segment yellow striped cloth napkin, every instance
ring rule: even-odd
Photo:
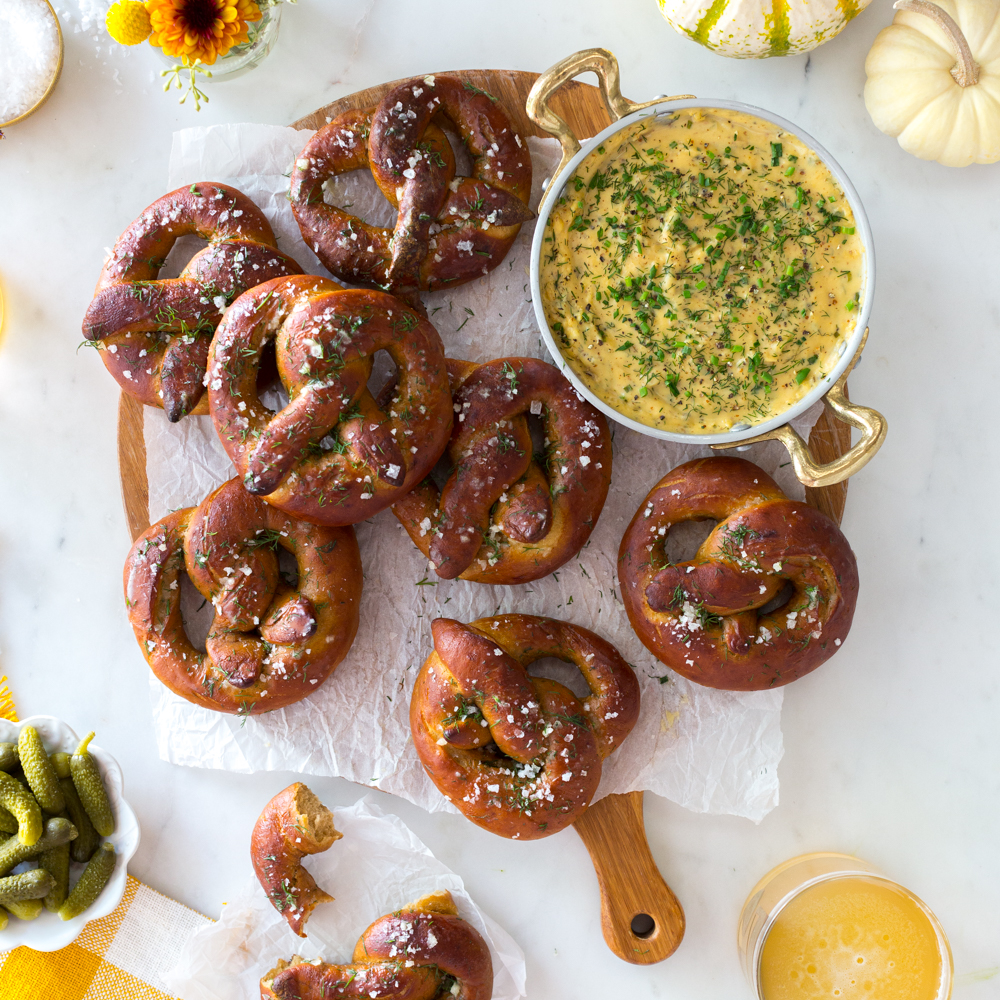
[[[39,952],[23,946],[0,954],[0,1000],[180,1000],[164,989],[161,976],[174,965],[189,933],[210,920],[128,876],[124,898],[108,917],[89,922],[76,942],[57,952]],[[0,679],[0,717],[18,721],[13,701],[4,677]]]

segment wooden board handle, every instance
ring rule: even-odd
[[[592,804],[574,826],[589,851],[597,875],[602,901],[602,930],[608,946],[619,958],[634,964],[653,964],[668,958],[679,946],[685,932],[685,917],[679,901],[662,877],[650,852],[645,832],[643,813],[643,793],[639,791],[622,794],[612,794]]]
[[[123,501],[129,532],[133,542],[150,526],[148,496],[148,483],[146,465],[146,451],[144,437],[144,405],[129,394],[121,391],[118,415],[118,457]]]

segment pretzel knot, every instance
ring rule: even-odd
[[[326,1000],[376,997],[383,1000],[491,1000],[493,989],[493,965],[488,945],[476,929],[459,916],[450,893],[441,890],[376,920],[359,939],[350,964],[338,965],[308,962],[297,955],[289,961],[281,961],[261,979],[261,1000]]]
[[[130,622],[152,671],[170,690],[196,704],[226,713],[257,714],[281,708],[307,697],[331,674],[349,650],[357,632],[362,581],[360,556],[353,529],[321,527],[295,520],[248,493],[235,478],[215,490],[198,507],[179,510],[158,521],[137,539],[124,566],[124,587]],[[183,572],[215,611],[203,653],[193,646],[185,631],[181,608],[181,576]],[[279,571],[277,549],[283,549],[295,558],[298,582],[286,582]]]
[[[212,417],[224,447],[242,476],[246,488],[289,513],[321,524],[350,525],[368,518],[409,492],[428,474],[443,451],[451,431],[452,411],[442,344],[432,324],[383,291],[347,290],[324,278],[300,276],[270,281],[241,296],[228,310],[214,339],[209,359],[209,389]],[[278,373],[291,401],[275,414],[259,400],[257,385],[264,346],[274,341]],[[377,402],[367,387],[376,353],[384,349],[397,367],[398,382],[386,401]]]
[[[495,584],[518,584],[537,579],[559,568],[582,548],[596,524],[608,493],[612,466],[611,438],[604,417],[575,391],[554,366],[535,358],[497,359],[481,365],[451,359],[447,361],[456,416],[448,453],[454,468],[442,491],[428,478],[392,508],[416,545],[432,562],[439,576]],[[544,461],[534,455],[527,415],[539,415],[544,427],[546,452]]]
[[[403,293],[461,284],[488,273],[500,264],[514,242],[522,223],[534,217],[528,205],[531,189],[531,159],[526,144],[490,95],[454,77],[426,76],[397,85],[375,108],[349,112],[333,120],[312,137],[292,168],[290,202],[304,239],[331,273],[342,280]],[[323,201],[323,183],[334,175],[369,166],[380,190],[399,213],[394,230],[373,226]],[[441,126],[456,129],[473,159],[473,177],[457,176],[454,152]]]
[[[172,422],[188,414],[209,412],[203,386],[210,339],[226,306],[246,289],[280,275],[302,273],[297,263],[278,249],[269,223],[257,206],[238,190],[221,184],[197,183],[165,195],[148,207],[119,238],[101,273],[94,298],[83,319],[84,337],[98,347],[104,364],[126,392],[148,405],[162,407]],[[208,241],[208,245],[192,257],[177,279],[156,278],[178,237],[192,234]]]
[[[434,649],[417,676],[410,707],[411,733],[419,756],[433,783],[473,822],[505,837],[528,840],[551,835],[577,820],[591,802],[599,784],[603,760],[619,746],[637,721],[640,701],[639,684],[631,668],[612,645],[586,629],[550,618],[513,614],[477,620],[467,625],[443,617],[432,622]],[[582,702],[563,685],[549,679],[529,676],[526,668],[541,657],[555,657],[578,667],[592,694]]]
[[[675,468],[651,490],[623,536],[619,554],[619,575],[624,603],[634,630],[649,650],[670,668],[702,685],[729,690],[758,690],[786,684],[817,668],[835,653],[850,630],[858,591],[857,565],[849,543],[833,520],[813,507],[789,500],[771,478],[755,465],[741,459],[720,457],[693,461]],[[663,549],[671,527],[682,522],[708,519],[719,521],[691,561],[670,565]],[[789,589],[792,595],[773,611],[758,611]]]

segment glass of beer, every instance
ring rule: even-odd
[[[794,858],[773,869],[757,884],[744,905],[738,927],[738,944],[743,968],[759,1000],[947,1000],[951,995],[953,969],[950,947],[937,918],[920,899],[864,861],[841,853],[815,853]]]

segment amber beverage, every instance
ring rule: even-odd
[[[947,939],[935,916],[920,899],[864,861],[843,854],[818,853],[794,858],[775,868],[758,883],[743,906],[738,929],[738,943],[742,964],[758,1000],[949,1000],[952,991],[952,957]]]

